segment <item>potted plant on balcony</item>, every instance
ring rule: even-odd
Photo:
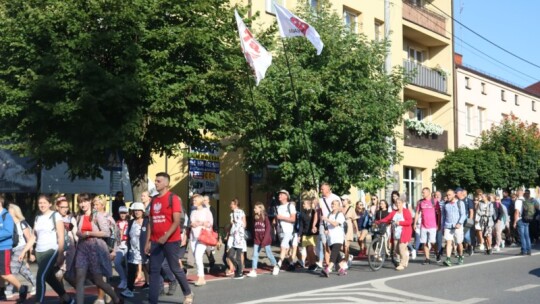
[[[449,75],[449,72],[448,72],[442,68],[438,63],[437,66],[433,68],[432,69],[438,73],[445,81]]]
[[[441,126],[430,121],[423,120],[419,121],[416,117],[411,119],[405,119],[405,125],[407,129],[419,136],[425,136],[431,138],[435,138],[440,135],[443,134],[444,130]]]

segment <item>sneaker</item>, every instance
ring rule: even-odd
[[[126,288],[126,289],[121,292],[121,295],[124,297],[129,298],[133,298],[134,296],[133,292],[130,290]]]
[[[315,265],[311,265],[308,267],[308,271],[312,271],[312,272],[316,270],[317,269],[317,265],[313,264]]]
[[[530,250],[527,254],[529,256],[533,255],[532,254]]]
[[[191,294],[188,295],[184,297],[184,299],[183,303],[186,304],[193,304],[194,297],[194,293],[192,291]]]
[[[127,287],[127,281],[121,281],[119,285],[116,287],[119,289],[126,289]]]
[[[97,299],[92,303],[95,304],[107,304],[104,302],[106,301],[101,299]]]
[[[169,288],[166,294],[169,295],[174,295],[177,289],[178,284],[177,281],[173,281],[169,283]]]
[[[254,269],[250,271],[247,275],[247,277],[256,278],[257,276],[257,274],[256,269],[255,271]]]
[[[484,251],[485,249],[485,248],[484,244],[480,244],[479,247],[479,251]]]
[[[26,285],[21,285],[20,289],[19,290],[19,298],[17,302],[18,303],[24,303],[26,299],[29,292],[28,290],[28,286]]]
[[[236,275],[232,278],[238,280],[244,279],[244,275],[242,274],[238,275]]]
[[[450,257],[447,257],[444,263],[446,266],[452,266],[451,260]]]
[[[469,257],[474,255],[474,249],[472,245],[470,245],[467,251]]]
[[[442,259],[441,261],[441,255],[439,254],[437,255],[436,256],[436,261],[437,263],[441,263]]]
[[[500,252],[500,247],[499,246],[495,246],[494,248],[495,252]]]
[[[458,264],[460,265],[464,263],[464,261],[463,256],[459,256],[458,259]]]
[[[36,293],[36,286],[33,286],[30,293],[31,295],[35,295]]]
[[[492,253],[492,249],[488,249],[486,253],[488,254],[486,255],[491,255]]]
[[[279,274],[280,270],[279,266],[275,265],[273,268],[272,275],[273,275],[275,276]]]
[[[429,265],[431,263],[430,259],[425,259],[422,263],[422,265]]]
[[[329,271],[328,267],[326,267],[321,271],[321,275],[326,277],[328,278],[330,273],[330,269]]]
[[[411,253],[411,256],[412,260],[415,260],[417,256],[417,254],[416,250],[413,249]]]
[[[505,246],[505,242],[501,242],[501,243],[500,247],[503,248],[505,248],[506,244]]]
[[[343,276],[347,275],[347,273],[345,269],[341,268],[340,270],[339,268],[338,275],[339,276]]]
[[[5,299],[10,299],[14,297],[14,295],[12,291],[5,291],[4,295]]]

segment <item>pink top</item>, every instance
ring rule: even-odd
[[[421,212],[422,228],[428,229],[437,228],[437,219],[436,215],[439,208],[439,204],[436,200],[432,201],[431,199],[423,199],[418,202],[416,213]]]

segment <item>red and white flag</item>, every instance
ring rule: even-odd
[[[255,73],[256,81],[257,86],[259,83],[265,76],[266,71],[272,62],[272,57],[270,53],[255,39],[249,29],[248,29],[236,10],[235,11],[235,16],[238,28],[242,50],[247,61],[250,66]]]
[[[283,7],[275,3],[274,4],[276,11],[276,15],[280,31],[281,37],[285,38],[290,37],[305,36],[313,45],[317,51],[317,55],[320,55],[324,46],[320,36],[314,28],[304,21],[290,12],[290,11]]]

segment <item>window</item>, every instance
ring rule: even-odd
[[[482,94],[485,95],[487,94],[486,89],[486,85],[483,81],[481,84]]]
[[[472,134],[472,128],[473,110],[473,106],[468,104],[466,106],[466,131],[468,134]]]
[[[532,111],[536,111],[536,101],[532,100],[531,104],[532,102]]]
[[[266,0],[266,12],[272,14],[276,14],[275,8],[273,4],[274,2],[279,5],[284,6],[286,5],[285,0]]]
[[[344,7],[343,13],[343,17],[345,26],[352,32],[354,33],[358,33],[358,15],[357,13],[352,11],[345,8]]]
[[[505,90],[501,90],[501,99],[502,101],[506,101]]]
[[[409,61],[419,63],[423,63],[424,61],[424,55],[423,51],[410,47],[408,56]]]
[[[515,95],[515,105],[518,106],[519,106],[519,97],[516,93]]]
[[[470,81],[469,77],[465,77],[465,86],[467,89],[471,89],[470,85]]]
[[[415,111],[415,116],[418,121],[422,121],[424,119],[426,115],[425,116],[426,112],[426,109],[420,108],[416,108]]]
[[[480,134],[484,129],[485,110],[486,109],[478,107],[478,133]]]
[[[413,209],[415,207],[415,203],[421,198],[422,184],[422,170],[418,168],[408,167],[404,167],[403,181],[404,185],[404,189],[407,202],[413,205]]]
[[[376,20],[374,26],[375,32],[374,40],[376,41],[380,41],[384,39],[384,24],[382,21]]]

